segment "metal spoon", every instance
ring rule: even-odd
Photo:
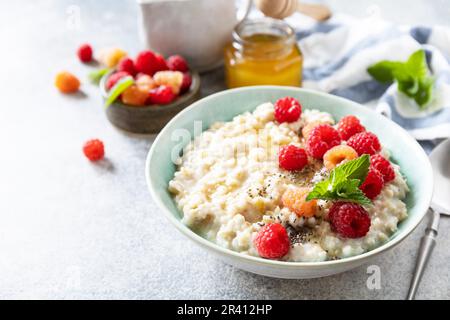
[[[425,230],[425,234],[422,238],[417,260],[414,274],[410,286],[407,298],[409,300],[413,300],[417,290],[424,271],[432,251],[435,246],[438,233],[440,215],[450,216],[450,140],[447,139],[436,147],[429,156],[433,168],[434,182],[434,193],[430,210],[432,214],[432,219],[429,227]]]

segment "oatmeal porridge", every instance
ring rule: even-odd
[[[407,209],[403,201],[408,191],[407,185],[397,165],[389,161],[389,152],[382,147],[375,135],[366,130],[356,117],[346,116],[337,123],[329,113],[303,108],[297,100],[288,97],[279,100],[274,104],[265,102],[253,111],[236,116],[232,121],[215,123],[187,146],[178,162],[174,177],[169,184],[169,189],[183,215],[182,222],[202,236],[218,245],[244,254],[287,261],[312,262],[344,258],[360,254],[380,246],[396,231],[398,223],[407,217]]]

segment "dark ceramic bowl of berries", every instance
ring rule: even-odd
[[[126,56],[119,62],[116,68],[103,76],[100,82],[100,86],[105,103],[107,117],[111,123],[120,128],[133,133],[157,133],[179,112],[198,99],[200,95],[200,78],[198,73],[191,72],[185,59],[177,54],[166,59],[160,55],[148,49],[139,53],[134,61]]]

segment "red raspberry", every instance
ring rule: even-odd
[[[383,177],[381,173],[377,170],[373,168],[370,168],[370,169],[365,180],[361,185],[360,188],[363,192],[368,198],[373,200],[374,199],[379,195],[384,185]]]
[[[301,148],[297,147],[293,145],[288,145],[280,148],[278,156],[279,160],[279,166],[284,169],[289,171],[302,170],[308,163],[308,158],[305,150]]]
[[[176,96],[173,92],[173,90],[169,87],[163,85],[151,90],[149,94],[149,100],[151,104],[157,104],[162,105],[167,104],[173,101],[176,97]]]
[[[92,47],[88,44],[84,44],[80,46],[77,51],[77,54],[80,60],[81,61],[85,63],[92,61],[93,52]]]
[[[354,135],[347,141],[347,145],[351,147],[357,151],[358,155],[368,154],[373,155],[381,150],[381,146],[379,141],[376,135],[371,132],[362,132]]]
[[[106,82],[106,89],[109,90],[120,80],[125,77],[131,75],[127,72],[123,71],[119,71],[119,72],[114,73],[109,76]]]
[[[183,74],[183,80],[181,85],[180,92],[181,93],[187,92],[190,88],[192,83],[192,77],[189,72],[187,72]]]
[[[389,161],[379,154],[375,154],[370,157],[371,166],[382,174],[384,182],[385,183],[389,182],[395,179],[395,172],[393,167]]]
[[[361,124],[358,118],[354,116],[350,115],[350,116],[343,117],[338,123],[337,125],[337,129],[339,132],[342,140],[347,140],[352,136],[358,133],[363,132],[365,131],[365,127],[361,125]]]
[[[337,202],[332,205],[329,211],[328,218],[331,223],[332,229],[336,232],[341,236],[347,238],[359,238],[365,236],[370,229],[371,221],[367,211],[361,206],[355,203],[347,202]]]
[[[288,123],[297,121],[301,117],[302,107],[298,100],[291,97],[286,97],[280,99],[275,102],[274,108],[274,112],[275,118],[279,123],[288,122]]]
[[[318,125],[312,129],[307,139],[306,144],[306,149],[311,156],[317,159],[321,159],[326,152],[333,147],[339,145],[341,142],[340,136],[338,131],[331,126],[327,124]]]
[[[173,55],[168,58],[166,62],[169,69],[173,71],[187,72],[189,69],[188,64],[184,58],[182,56],[178,55]]]
[[[155,53],[156,61],[156,71],[165,71],[170,69],[168,67],[166,61],[162,55]]]
[[[159,66],[158,59],[154,52],[153,52],[149,50],[145,50],[141,52],[140,52],[136,58],[135,63],[135,67],[137,72],[139,72],[147,74],[151,76],[158,71]]]
[[[86,142],[83,147],[83,152],[87,158],[91,161],[97,161],[103,158],[104,156],[104,146],[102,141],[97,139],[93,139]]]
[[[136,71],[135,66],[133,60],[127,57],[123,57],[119,62],[117,68],[118,71],[123,71],[128,73],[133,76],[135,76],[137,72]]]
[[[271,259],[277,259],[281,258],[287,254],[289,250],[290,246],[290,241],[286,230],[281,224],[277,223],[271,223],[262,227],[259,231],[254,239],[254,244],[260,256],[264,258]]]

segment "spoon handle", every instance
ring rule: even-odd
[[[332,14],[331,10],[326,6],[325,5],[317,4],[312,4],[299,2],[297,5],[297,11],[298,11],[303,14],[311,17],[318,21],[324,21],[330,18]]]
[[[440,214],[435,211],[431,209],[433,215],[431,224],[425,231],[425,235],[422,237],[417,259],[414,274],[410,286],[407,298],[407,300],[413,300],[417,291],[420,282],[430,256],[436,244],[436,238],[438,234],[438,228],[439,224]]]

